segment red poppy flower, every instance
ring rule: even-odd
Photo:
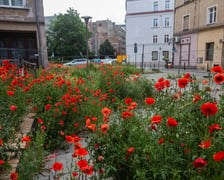
[[[66,134],[65,139],[66,137],[66,142],[71,143],[73,142],[73,137],[71,136],[67,136]]]
[[[2,160],[0,160],[0,165],[4,164],[4,161]]]
[[[224,83],[224,75],[222,74],[216,74],[214,77],[214,79],[215,83],[220,85],[223,81]]]
[[[108,129],[109,129],[109,125],[107,124],[103,124],[101,127],[102,133],[107,133]]]
[[[103,160],[103,156],[99,156],[98,159],[98,161],[102,161]]]
[[[202,148],[205,149],[211,146],[211,141],[209,140],[210,141],[204,141],[200,143],[202,144],[198,146]]]
[[[156,131],[157,131],[156,127],[153,125],[151,125],[151,128],[155,130]]]
[[[81,160],[80,161],[76,163],[79,167],[81,171],[85,171],[88,167],[88,161],[83,159]]]
[[[151,123],[156,124],[157,124],[161,123],[162,117],[163,116],[158,115],[156,115],[151,118]]]
[[[215,124],[211,127],[209,127],[210,131],[209,129],[209,133],[212,133],[213,131],[222,129],[219,124],[217,124],[213,123]]]
[[[0,146],[4,145],[3,144],[3,140],[1,138],[0,140]]]
[[[165,82],[159,82],[155,84],[156,91],[160,91],[164,89],[165,87]]]
[[[185,88],[188,82],[189,81],[185,78],[181,79],[178,79],[178,86],[181,88]]]
[[[87,167],[85,171],[82,172],[87,175],[92,175],[93,173],[93,165],[89,167]]]
[[[174,127],[178,125],[177,121],[175,119],[168,117],[167,127],[172,126]]]
[[[217,154],[213,155],[213,159],[216,161],[220,161],[224,159],[224,152],[222,151],[218,152]]]
[[[164,80],[164,78],[160,78],[159,77],[158,82],[163,82]]]
[[[112,111],[108,108],[106,107],[102,109],[102,114],[103,112],[104,117],[108,117],[108,116]]]
[[[210,115],[212,116],[216,114],[218,110],[217,106],[215,104],[211,103],[207,102],[209,103],[206,103],[201,106],[201,110],[202,112],[206,117]]]
[[[19,175],[15,172],[13,172],[12,174],[11,172],[10,179],[13,180],[17,180],[18,176]]]
[[[196,159],[193,163],[195,168],[199,168],[204,167],[207,163],[204,159],[200,158]]]
[[[131,105],[132,107],[136,108],[137,107],[137,103],[136,102],[132,102]]]
[[[51,104],[47,104],[45,107],[46,111],[47,110],[51,109]]]
[[[82,157],[90,153],[88,152],[87,151],[85,148],[79,148],[75,150],[76,155],[79,155],[77,156]]]
[[[77,177],[78,175],[78,173],[77,172],[73,172],[72,175],[73,177]]]
[[[134,151],[135,147],[130,147],[127,151],[131,153],[132,152]]]
[[[10,97],[11,96],[15,94],[13,91],[7,91],[7,93]]]
[[[150,105],[155,103],[155,100],[152,98],[147,98],[145,101],[146,104]]]
[[[43,120],[39,118],[38,121],[38,123],[43,124],[45,122],[41,121]]]
[[[11,105],[10,108],[13,112],[14,111],[17,109],[18,109],[18,107],[14,105]]]
[[[132,116],[136,115],[130,112],[126,111],[121,114],[123,119],[126,119],[130,117],[134,117]]]
[[[56,162],[54,163],[52,168],[56,171],[64,169],[63,168],[63,164],[58,162]]]
[[[171,84],[169,80],[165,80],[164,83],[166,87],[170,87],[170,83]]]
[[[191,102],[195,103],[199,100],[203,99],[200,97],[201,96],[196,93],[193,98],[193,101]]]
[[[125,104],[130,105],[132,101],[132,99],[131,98],[127,98],[125,101]]]
[[[191,78],[190,77],[190,73],[186,73],[188,74],[185,74],[184,78],[187,79]]]
[[[20,140],[23,142],[31,142],[31,140],[29,136],[25,136],[27,137],[24,137]]]
[[[23,91],[21,92],[26,92],[30,90],[30,87],[25,87]]]
[[[161,138],[158,143],[158,144],[162,144],[164,142],[164,138]]]
[[[212,68],[211,67],[211,72],[216,73],[221,73],[223,69],[222,68],[221,66],[216,66]]]

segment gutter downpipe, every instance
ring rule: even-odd
[[[43,62],[43,57],[42,48],[41,35],[40,28],[39,13],[38,0],[35,0],[36,12],[36,18],[37,26],[38,36],[39,46],[39,50],[40,64],[43,68],[44,67]]]

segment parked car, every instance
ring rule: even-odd
[[[105,64],[114,64],[116,60],[117,59],[113,59],[109,58],[108,59],[104,59],[101,61]]]
[[[90,62],[98,64],[101,64],[102,62],[102,60],[100,59],[94,59],[90,60]]]
[[[63,64],[65,66],[71,66],[82,65],[87,64],[87,59],[75,59],[71,61]]]

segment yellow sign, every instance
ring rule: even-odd
[[[117,61],[118,63],[122,63],[122,61],[127,59],[127,55],[118,55],[117,57]]]

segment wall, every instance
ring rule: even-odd
[[[197,42],[198,34],[196,33],[192,33],[194,34],[189,34],[181,36],[180,37],[180,43],[176,44],[175,44],[174,61],[174,66],[179,67],[179,65],[184,66],[184,61],[181,61],[180,63],[180,59],[185,59],[188,55],[189,52],[189,59],[190,63],[189,66],[192,67],[196,67],[197,63]],[[185,39],[186,38],[190,38],[190,47],[189,51],[183,44],[182,48],[182,52],[180,55],[181,48],[180,50],[181,41]],[[189,63],[185,62],[185,65],[188,66],[188,64]]]
[[[134,43],[137,43],[138,47],[138,52],[136,55],[136,59],[140,62],[142,58],[143,44],[144,46],[144,57],[145,61],[153,63],[158,63],[158,60],[152,60],[152,51],[158,51],[158,59],[162,60],[163,56],[162,55],[162,51],[169,51],[169,59],[172,60],[172,42],[169,44],[164,42],[164,35],[167,34],[169,35],[169,39],[172,39],[173,35],[173,19],[174,17],[172,7],[173,9],[174,1],[170,1],[170,10],[165,10],[164,0],[159,0],[159,11],[153,11],[153,2],[148,0],[142,0],[140,1],[127,1],[126,28],[126,51],[128,56],[128,60],[131,64],[135,62]],[[158,27],[153,27],[153,19],[158,17]],[[165,17],[169,17],[169,27],[164,26]],[[158,40],[156,44],[153,43],[153,35],[158,35]]]
[[[209,66],[214,66],[212,65],[217,64],[221,65],[222,55],[223,42],[220,43],[220,39],[222,40],[223,38],[223,34],[224,28],[219,28],[215,29],[211,29],[208,31],[200,31],[198,34],[198,50],[197,57],[202,57],[203,59],[203,65],[199,65],[205,69],[207,68],[207,64],[209,64]],[[210,43],[208,42],[214,42],[214,58],[212,62],[208,61],[206,61],[206,53],[205,51],[206,47],[206,43]],[[211,35],[212,33],[212,37]],[[221,36],[222,38],[220,38]]]
[[[37,47],[39,48],[39,41],[37,25],[36,18],[36,7],[35,0],[27,0],[27,3],[25,7],[18,8],[14,7],[4,7],[0,6],[0,31],[4,31],[19,32],[35,32],[36,34],[37,41],[38,45]],[[43,0],[38,0],[38,10],[40,26],[41,42],[42,48],[41,48],[43,60],[43,65],[46,66],[48,65],[48,60],[46,43],[46,39],[44,19],[43,4]]]

